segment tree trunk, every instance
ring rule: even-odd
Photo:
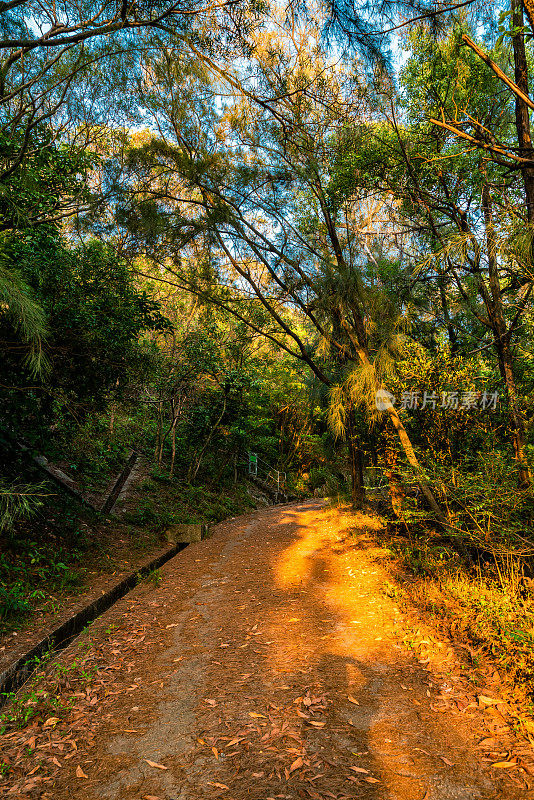
[[[218,471],[213,480],[214,484],[217,486],[219,483],[226,468],[236,453],[235,450],[230,450],[226,455],[221,461],[221,465]]]
[[[449,341],[450,351],[454,356],[458,349],[458,341],[455,329],[452,323],[450,315],[449,305],[446,293],[445,281],[444,276],[440,274],[439,279],[439,284],[440,298],[443,316],[447,331]]]
[[[440,508],[434,496],[413,449],[411,442],[398,413],[390,402],[387,412],[394,426],[408,461],[415,471],[422,492],[430,508],[440,522],[445,523],[446,517]],[[376,377],[373,365],[369,357],[365,321],[363,311],[364,304],[360,296],[359,300],[354,297],[351,310],[353,331],[347,322],[342,312],[338,316],[337,323],[346,333],[361,363],[372,370]],[[319,199],[336,259],[343,273],[347,272],[347,265],[344,259],[337,233],[327,205],[319,193]],[[377,380],[376,385],[377,390],[383,388]]]
[[[350,409],[347,415],[347,444],[351,478],[351,497],[354,508],[361,509],[365,501],[365,489],[363,471],[363,455],[361,450],[356,432],[355,417],[353,409]]]
[[[227,399],[225,396],[223,404],[223,408],[217,420],[211,429],[207,438],[201,450],[196,463],[194,470],[190,470],[190,479],[195,480],[199,470],[203,457],[216,430],[222,420],[226,410],[227,403]]]
[[[392,403],[388,403],[385,408],[396,431],[409,464],[414,468],[417,480],[423,494],[430,508],[438,520],[443,523],[446,523],[446,516],[442,511],[434,496],[415,453],[407,432],[397,411]],[[349,337],[362,364],[371,368],[374,373],[374,368],[369,358],[366,348],[361,346],[359,342],[353,334],[347,323],[343,320],[342,325]],[[377,390],[385,388],[377,382]],[[363,319],[360,324],[363,328]]]
[[[393,449],[387,451],[385,457],[387,468],[385,473],[388,481],[390,492],[393,511],[396,517],[401,518],[403,511],[404,492],[400,478],[396,470],[397,454]]]
[[[446,518],[435,498],[423,472],[416,455],[406,430],[395,407],[392,404],[387,407],[387,412],[397,433],[409,464],[414,468],[419,486],[430,508],[440,522],[445,523]]]
[[[507,328],[502,302],[501,291],[498,272],[497,253],[497,246],[494,233],[490,190],[488,186],[484,185],[482,191],[482,204],[486,234],[488,261],[488,271],[491,299],[491,304],[487,309],[492,325],[495,347],[497,352],[499,367],[505,387],[509,409],[509,418],[514,455],[517,464],[519,488],[529,488],[531,481],[531,477],[526,463],[524,450],[526,435],[524,421],[520,408],[513,366],[513,356],[510,344],[510,334]]]
[[[173,421],[173,425],[171,435],[171,445],[172,449],[170,471],[170,478],[172,478],[174,473],[174,469],[176,452],[176,425],[177,419]]]
[[[524,0],[524,6],[531,29],[534,34],[534,0]]]
[[[519,406],[519,402],[513,369],[513,358],[509,342],[506,337],[502,344],[502,356],[499,361],[502,376],[505,384],[509,410],[512,441],[518,472],[518,484],[520,489],[528,489],[531,483],[531,476],[526,462],[524,449],[526,436],[524,421]]]
[[[158,463],[158,466],[161,466],[162,438],[163,416],[163,401],[159,400],[157,406],[157,427],[156,434],[155,451],[154,456]]]
[[[534,154],[532,143],[529,109],[524,100],[516,95],[515,100],[515,109],[517,136],[520,149],[520,155],[525,158],[533,158]],[[524,34],[518,33],[512,37],[514,60],[515,82],[525,95],[529,96],[528,64],[524,38]],[[534,169],[529,166],[522,166],[522,174],[525,194],[528,223],[534,225]],[[524,24],[523,7],[522,0],[512,0],[512,28],[522,28]]]

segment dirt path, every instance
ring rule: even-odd
[[[459,678],[437,676],[407,653],[397,636],[401,615],[381,589],[387,576],[375,557],[369,530],[379,523],[361,515],[355,536],[348,533],[355,520],[312,502],[261,511],[218,526],[212,539],[193,545],[166,566],[158,588],[144,586],[122,601],[91,630],[92,654],[100,669],[73,713],[49,724],[44,740],[35,726],[28,732],[45,766],[6,788],[6,797],[48,797],[57,800],[197,800],[220,797],[224,800],[320,799],[459,800],[533,797],[528,771],[490,766],[509,757],[493,738],[495,754],[487,756],[475,745],[488,734],[484,714],[460,699]],[[6,744],[15,747],[16,734]],[[443,698],[448,709],[440,714]]]

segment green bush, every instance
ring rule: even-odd
[[[312,491],[325,485],[331,476],[331,474],[327,468],[320,466],[310,468],[308,484],[311,491]]]
[[[21,582],[17,582],[9,586],[0,586],[0,620],[9,621],[25,615],[31,611],[32,606],[28,596],[27,589]]]

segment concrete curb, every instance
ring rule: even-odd
[[[0,674],[0,708],[7,700],[9,694],[17,691],[30,676],[37,666],[36,662],[46,653],[52,650],[60,650],[66,647],[88,624],[96,619],[138,584],[139,579],[144,577],[167,562],[188,545],[181,542],[175,544],[163,553],[143,564],[133,572],[124,577],[101,596],[94,599],[87,605],[49,633],[29,650],[10,665]]]

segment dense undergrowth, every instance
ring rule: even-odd
[[[457,539],[419,529],[414,525],[409,532],[400,530],[398,524],[389,524],[380,536],[380,542],[391,559],[392,580],[384,586],[384,591],[395,599],[399,606],[415,610],[425,623],[435,627],[462,651],[467,661],[476,667],[483,659],[490,658],[507,684],[516,686],[520,695],[524,694],[534,711],[534,595],[532,579],[524,575],[526,565],[524,560],[503,555],[499,558],[487,551],[466,545]]]

